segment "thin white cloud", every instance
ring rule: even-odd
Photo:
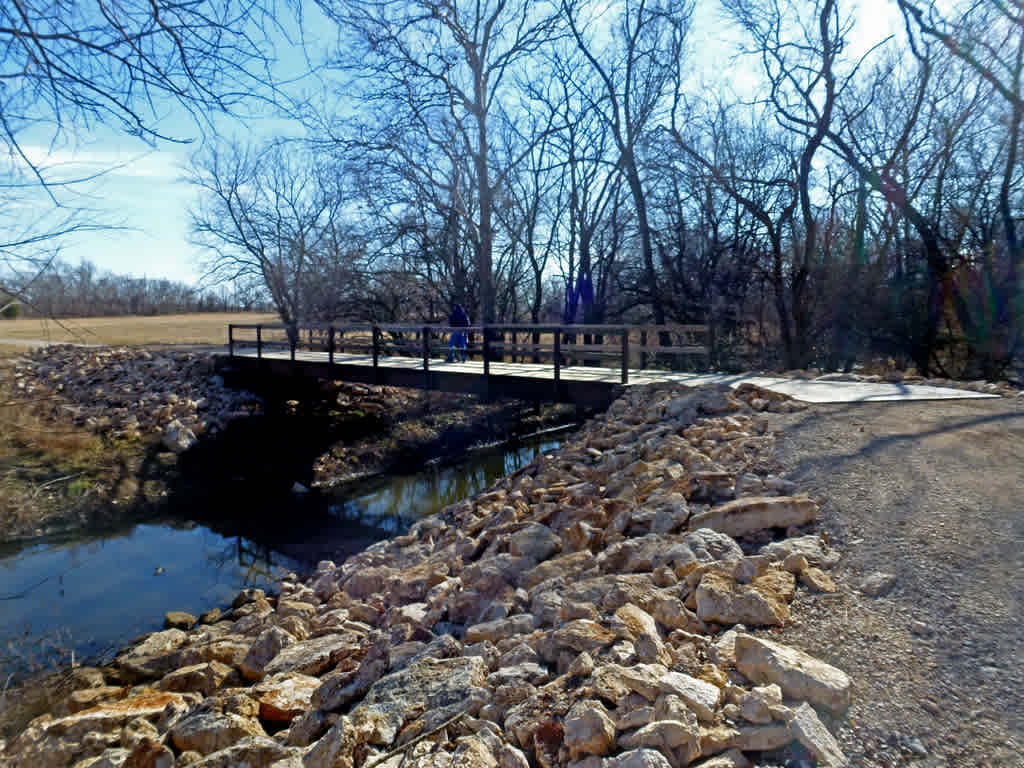
[[[109,176],[135,177],[173,181],[181,175],[178,165],[180,160],[174,153],[155,150],[142,153],[128,153],[114,149],[92,148],[51,148],[43,145],[27,144],[20,147],[30,162],[50,179],[74,178],[102,173]],[[24,166],[24,160],[16,158],[14,164]]]

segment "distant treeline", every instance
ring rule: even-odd
[[[184,283],[161,278],[133,277],[100,270],[92,262],[82,260],[78,265],[57,261],[31,282],[2,316],[26,316],[67,317],[170,314],[196,312],[267,311],[268,304],[258,290],[239,285],[221,285],[217,289],[201,290]],[[0,292],[0,307],[7,305],[15,298]]]

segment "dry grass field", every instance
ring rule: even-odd
[[[0,320],[0,345],[18,346],[20,341],[26,346],[33,346],[39,342],[70,342],[87,344],[138,345],[210,344],[226,345],[228,323],[271,323],[279,321],[276,315],[253,313],[196,313],[179,315],[78,318],[56,320],[41,318],[29,318],[10,320]]]

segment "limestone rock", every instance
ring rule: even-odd
[[[193,431],[188,428],[178,419],[174,419],[164,427],[163,431],[162,440],[163,445],[169,450],[176,454],[180,454],[186,451],[196,444],[198,441]]]
[[[615,617],[621,624],[627,639],[633,643],[637,657],[641,662],[666,663],[670,661],[654,620],[649,614],[633,604],[625,604],[615,612]]]
[[[265,675],[269,676],[287,672],[293,672],[305,675],[320,675],[343,658],[357,650],[358,646],[353,643],[353,638],[347,635],[328,635],[298,642],[285,646],[264,668]]]
[[[243,738],[250,736],[267,736],[256,720],[235,715],[212,712],[197,712],[182,719],[170,730],[170,737],[178,751],[194,750],[203,755],[207,755],[230,746]]]
[[[538,562],[546,559],[561,549],[561,539],[547,526],[535,523],[531,523],[509,537],[509,553],[519,556],[527,556]]]
[[[293,746],[305,747],[313,743],[323,736],[326,731],[338,720],[337,716],[318,709],[311,709],[293,720],[288,731],[288,745]]]
[[[714,719],[716,709],[721,697],[721,691],[714,685],[680,672],[669,671],[660,677],[658,683],[661,692],[679,696],[701,721],[710,721]]]
[[[585,619],[579,619],[567,623],[552,633],[551,638],[557,648],[567,647],[579,652],[587,652],[592,654],[604,647],[611,644],[616,638],[614,634],[597,622]]]
[[[743,725],[737,729],[729,745],[744,751],[764,751],[778,749],[788,744],[793,740],[793,736],[788,727],[781,724],[770,724],[766,725]]]
[[[602,763],[602,768],[672,768],[670,763],[658,750],[646,748],[628,750],[612,758],[608,758]]]
[[[886,595],[893,589],[897,582],[897,577],[893,574],[881,572],[875,572],[866,577],[859,586],[859,590],[864,594],[871,597],[878,597]]]
[[[196,617],[188,613],[179,611],[170,611],[165,614],[164,623],[164,628],[169,629],[190,630],[196,623]]]
[[[204,625],[212,625],[219,621],[221,617],[221,610],[216,607],[202,613],[198,618],[199,624]]]
[[[530,591],[545,581],[560,576],[567,578],[577,578],[584,573],[596,569],[596,558],[590,551],[578,551],[549,559],[520,574],[519,584]]]
[[[318,678],[296,673],[284,672],[266,678],[252,689],[252,695],[259,704],[259,715],[262,720],[274,722],[290,722],[311,709],[311,699],[315,690],[320,686],[321,682]]]
[[[742,624],[755,626],[780,625],[789,619],[789,608],[785,601],[770,585],[754,583],[748,584],[738,584],[734,578],[718,572],[710,571],[703,575],[695,594],[697,615],[702,621],[726,624]]]
[[[139,740],[132,748],[120,768],[172,768],[175,764],[174,752],[162,744],[153,736],[148,736]]]
[[[208,695],[220,687],[223,682],[232,674],[232,668],[218,661],[204,663],[183,667],[167,675],[160,682],[158,687],[164,690],[182,692],[193,691]]]
[[[564,745],[569,748],[569,760],[575,760],[586,755],[606,755],[615,744],[615,726],[603,705],[596,701],[579,701],[571,707],[564,721]]]
[[[817,518],[818,506],[813,500],[805,496],[788,496],[784,497],[743,497],[693,516],[689,524],[691,529],[707,527],[734,537],[743,536],[767,528],[777,527],[782,528],[802,525]]]
[[[6,766],[13,768],[45,768],[70,765],[85,758],[99,756],[106,748],[120,745],[123,726],[139,717],[155,722],[169,706],[189,707],[189,702],[181,694],[161,692],[140,694],[104,704],[61,718],[55,718],[45,715],[35,720],[9,744],[4,757]]]
[[[244,766],[251,768],[263,768],[278,764],[291,756],[298,758],[298,750],[292,750],[265,736],[249,736],[241,739],[235,743],[219,750],[192,764],[194,768],[240,768]]]
[[[465,641],[469,643],[475,643],[485,641],[496,643],[501,640],[519,635],[528,634],[534,630],[534,617],[530,614],[520,614],[472,626],[466,630]]]
[[[800,571],[799,578],[801,582],[816,592],[833,593],[837,592],[837,587],[832,577],[817,567],[810,566]]]
[[[252,645],[248,653],[240,665],[240,671],[247,680],[258,681],[264,677],[266,665],[282,650],[295,642],[295,638],[290,634],[281,628],[272,626],[263,631]]]
[[[748,758],[739,750],[735,748],[731,748],[726,751],[708,758],[705,760],[692,764],[692,768],[751,768],[752,764]]]
[[[833,711],[844,710],[850,703],[850,679],[844,672],[799,650],[777,643],[741,633],[735,640],[736,662],[739,672],[756,683],[777,683],[787,698],[805,700]]]
[[[789,728],[794,736],[813,756],[821,768],[840,768],[846,764],[847,760],[836,740],[820,720],[817,714],[809,704],[804,702],[793,711],[793,716],[789,723]]]
[[[487,668],[482,659],[474,657],[437,660],[425,659],[411,664],[403,670],[383,677],[372,686],[363,699],[351,712],[352,721],[364,729],[364,738],[371,743],[385,746],[391,743],[402,725],[421,714],[436,725],[459,712],[477,709],[490,697],[486,688]]]
[[[179,666],[175,651],[187,642],[187,634],[179,629],[170,629],[151,634],[145,640],[118,657],[114,662],[124,677],[131,681],[150,678],[161,677]]]
[[[787,538],[780,541],[770,543],[761,548],[761,553],[769,556],[778,561],[785,561],[790,555],[797,554],[803,555],[807,560],[808,564],[821,568],[830,568],[836,565],[840,559],[840,555],[836,550],[828,548],[820,536],[814,535],[806,535],[804,536]]]

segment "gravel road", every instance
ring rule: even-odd
[[[1021,624],[1021,597],[1024,592],[1024,401],[1006,400],[818,406],[779,418],[783,432],[776,447],[780,468],[804,490],[823,500],[821,529],[844,556],[834,573],[841,586],[836,595],[812,595],[801,591],[794,607],[795,622],[779,637],[847,670],[855,684],[855,705],[834,725],[853,766],[981,767],[1024,768],[1024,628]],[[889,592],[871,598],[858,589],[866,577],[879,571],[896,577]]]

